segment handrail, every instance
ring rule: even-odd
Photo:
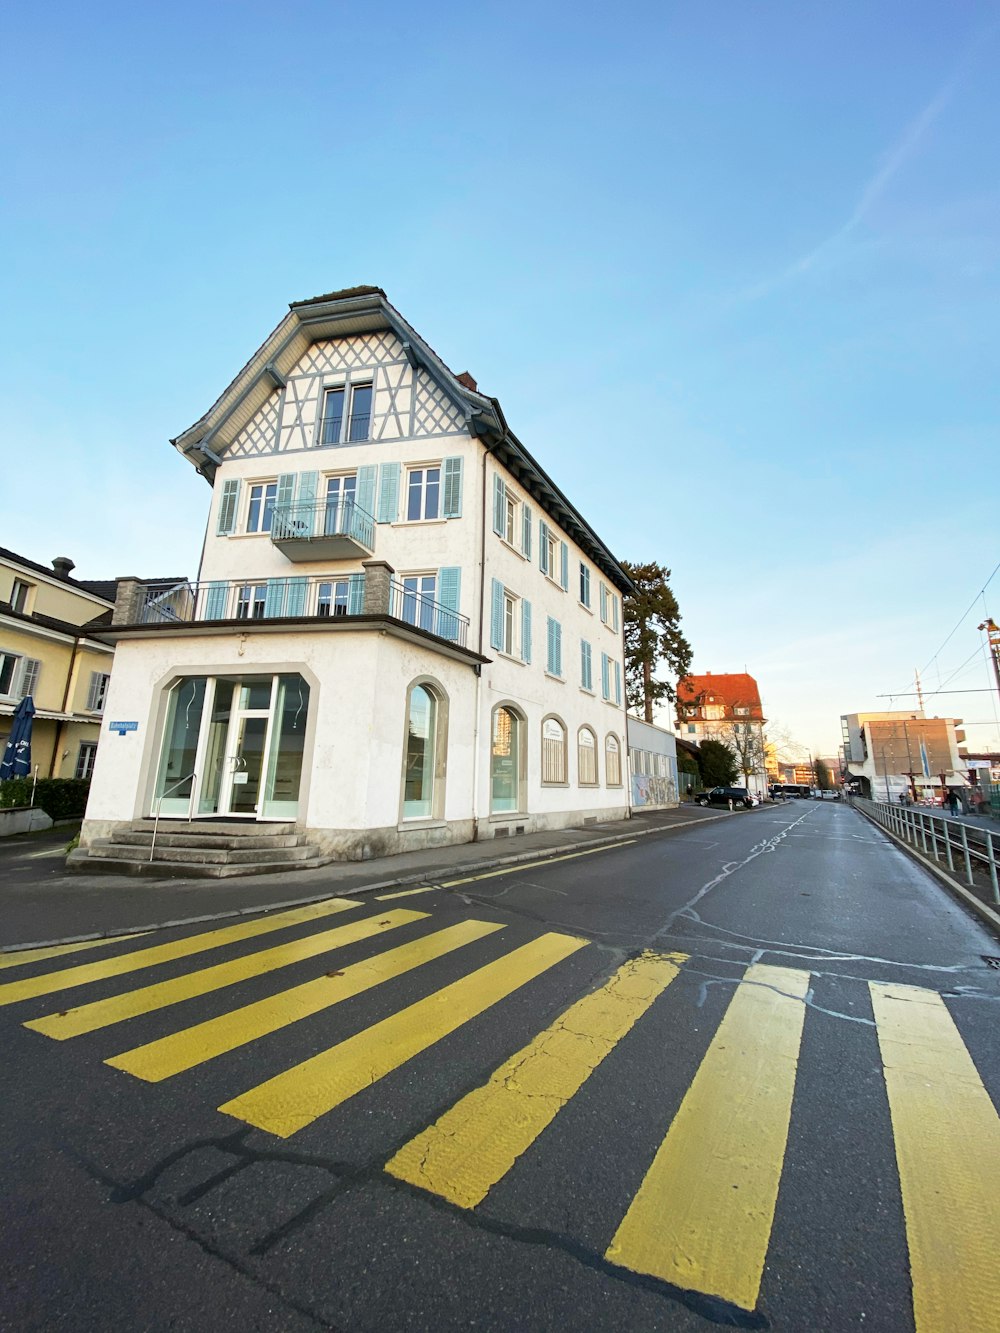
[[[921,809],[915,806],[856,797],[853,804],[871,807],[871,818],[903,840],[910,843],[925,854],[933,855],[935,860],[941,860],[940,847],[950,871],[956,870],[954,853],[961,853],[967,885],[974,886],[973,862],[982,863],[984,872],[989,875],[991,894],[994,904],[1000,906],[1000,849],[994,841],[995,833],[987,827],[978,827],[935,811]],[[983,839],[981,847],[969,839],[970,827],[976,837]]]
[[[193,805],[196,786],[197,775],[195,771],[179,779],[161,792],[157,799],[154,817],[154,826],[150,848],[149,862],[152,862],[158,828],[162,800],[171,792],[188,780],[192,781],[191,793],[189,801],[188,823],[193,820]]]

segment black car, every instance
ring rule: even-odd
[[[707,791],[699,792],[694,799],[698,805],[704,807],[711,805],[728,805],[731,801],[734,807],[739,806],[748,809],[752,807],[754,801],[746,787],[719,786]]]

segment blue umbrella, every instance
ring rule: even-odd
[[[31,734],[35,709],[31,696],[25,696],[18,704],[12,716],[12,728],[0,766],[0,780],[10,778],[29,775],[31,767]]]

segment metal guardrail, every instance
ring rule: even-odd
[[[462,647],[466,646],[469,626],[469,619],[428,596],[406,589],[402,582],[393,578],[390,582],[389,614],[395,618],[455,643]]]
[[[141,614],[141,623],[148,624],[222,620],[261,620],[279,617],[326,617],[360,615],[364,608],[364,573],[356,573],[338,578],[327,576],[289,576],[251,580],[214,580],[183,584],[148,597]]]
[[[940,861],[944,860],[951,871],[955,871],[956,856],[960,855],[966,880],[970,887],[974,885],[973,865],[980,862],[989,876],[994,904],[1000,905],[1000,884],[998,880],[998,863],[1000,859],[1000,836],[989,829],[971,827],[965,822],[914,806],[876,801],[855,797],[853,803],[867,811],[876,822],[916,848]]]
[[[300,501],[274,506],[270,533],[272,541],[302,540],[306,541],[322,537],[339,536],[348,537],[362,545],[370,552],[374,549],[375,520],[350,497],[337,500]]]
[[[188,808],[188,822],[193,821],[193,807],[195,792],[197,784],[197,775],[195,771],[181,778],[161,792],[157,799],[154,817],[154,825],[150,847],[149,862],[153,861],[160,814],[163,799],[187,781],[191,781],[191,789]]]

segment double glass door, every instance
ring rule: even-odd
[[[297,816],[309,688],[301,676],[291,674],[255,677],[194,677],[178,682],[171,690],[154,805],[164,815],[285,819]]]

